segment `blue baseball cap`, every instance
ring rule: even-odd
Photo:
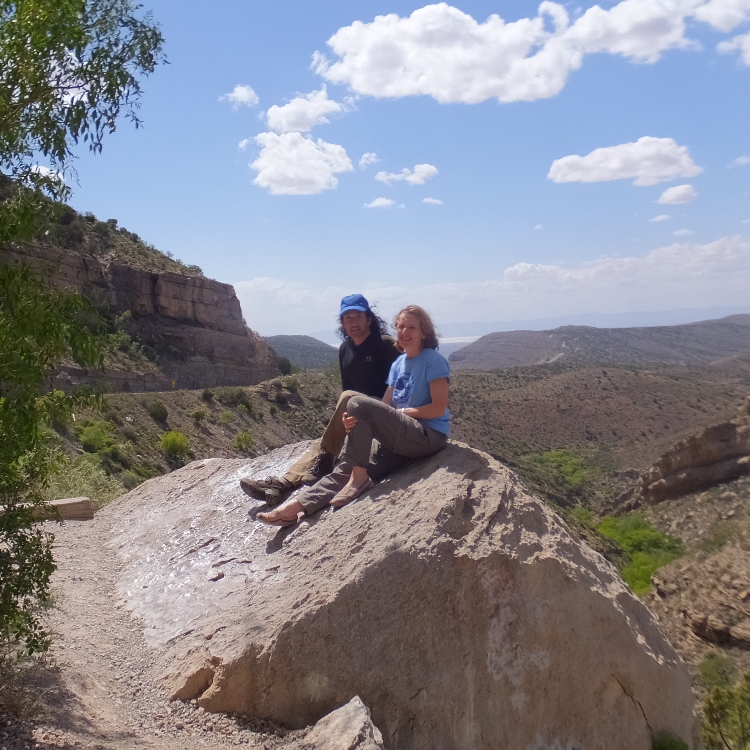
[[[368,302],[364,296],[360,294],[354,294],[343,297],[341,301],[340,314],[341,315],[348,311],[352,311],[352,310],[366,313],[370,312],[370,307]]]

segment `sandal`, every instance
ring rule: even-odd
[[[337,494],[330,503],[331,506],[335,508],[342,507],[359,497],[366,492],[374,487],[374,482],[369,477],[358,486],[351,486],[344,489]]]

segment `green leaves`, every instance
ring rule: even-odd
[[[702,727],[704,740],[707,750],[748,750],[750,746],[750,674],[749,672],[737,686],[722,686],[714,688],[709,694],[704,702]]]

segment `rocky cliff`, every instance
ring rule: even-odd
[[[276,354],[243,320],[240,305],[232,286],[196,275],[187,275],[166,271],[152,271],[109,262],[104,259],[36,244],[19,251],[5,253],[6,257],[33,264],[49,272],[52,283],[81,292],[93,301],[114,313],[131,312],[131,317],[121,325],[147,348],[159,365],[157,371],[141,373],[111,368],[102,373],[67,366],[61,370],[58,382],[101,384],[112,390],[165,390],[173,388],[198,388],[222,385],[251,385],[278,375]]]
[[[284,448],[251,461],[208,459],[143,484],[101,512],[111,528],[110,544],[122,560],[121,593],[129,608],[140,617],[156,660],[163,665],[165,690],[179,699],[194,699],[209,711],[239,712],[296,726],[308,724],[359,694],[390,750],[522,750],[548,748],[606,748],[610,750],[650,750],[654,736],[667,729],[694,746],[690,676],[644,605],[628,590],[612,566],[573,536],[558,516],[524,489],[514,474],[487,455],[454,442],[442,453],[409,466],[343,509],[323,511],[288,531],[268,528],[253,519],[262,505],[243,496],[238,484],[239,477],[282,472],[305,445]]]
[[[731,480],[750,472],[750,397],[747,397],[737,418],[708,427],[697,434],[679,442],[662,456],[658,461],[641,474],[639,485],[624,496],[620,502],[626,507],[636,507],[641,503],[654,504],[713,486],[719,483]]]

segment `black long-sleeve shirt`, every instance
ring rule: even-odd
[[[353,390],[378,399],[382,398],[387,388],[387,379],[392,362],[399,356],[400,352],[396,349],[394,340],[389,336],[381,336],[375,333],[371,333],[358,347],[352,340],[345,340],[339,347],[339,360],[343,390]]]

